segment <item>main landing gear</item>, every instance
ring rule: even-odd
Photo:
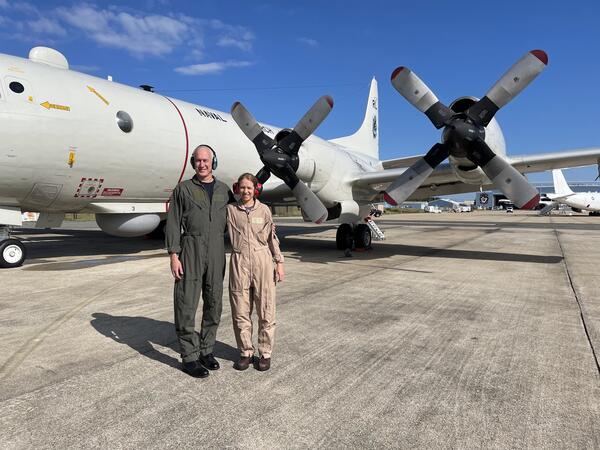
[[[382,211],[373,206],[369,214],[364,220],[365,223],[359,223],[355,224],[343,223],[338,227],[336,235],[336,245],[338,250],[349,252],[353,249],[358,250],[363,250],[371,248],[371,244],[373,239],[380,241],[385,239],[385,235],[372,219],[382,215]]]
[[[352,225],[347,223],[343,223],[338,228],[336,234],[336,248],[343,251],[348,249],[353,250],[351,249],[363,250],[371,247],[372,238],[371,231],[366,224],[362,224]]]
[[[17,239],[11,237],[9,228],[5,226],[0,226],[0,268],[12,268],[21,266],[26,258],[26,249],[22,242]]]

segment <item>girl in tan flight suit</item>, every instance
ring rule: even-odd
[[[255,363],[256,369],[262,371],[269,369],[274,338],[275,322],[276,282],[284,280],[283,257],[279,248],[279,242],[275,234],[270,209],[256,198],[258,194],[258,181],[254,175],[246,173],[239,177],[234,189],[240,197],[238,203],[227,205],[227,218],[228,230],[232,246],[232,252],[230,262],[229,291],[234,331],[241,359],[233,366],[240,371],[248,368],[253,359],[254,349],[252,342],[252,311],[255,306],[258,317],[258,350],[260,357]]]

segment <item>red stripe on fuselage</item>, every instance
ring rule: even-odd
[[[185,134],[186,144],[186,149],[185,158],[182,170],[178,180],[177,185],[182,180],[186,167],[188,163],[189,155],[189,139],[187,127],[184,119],[182,114],[179,109],[173,101],[167,97],[165,97],[174,107],[177,111],[180,117],[183,124]]]

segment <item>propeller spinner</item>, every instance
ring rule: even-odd
[[[300,206],[308,217],[315,223],[321,223],[327,218],[328,212],[324,205],[308,186],[299,179],[296,174],[299,165],[298,152],[303,142],[311,135],[327,116],[333,107],[333,99],[328,96],[322,96],[300,120],[293,129],[281,132],[273,139],[266,134],[253,116],[240,102],[236,102],[232,105],[231,112],[233,118],[245,135],[253,142],[264,165],[256,176],[263,185],[272,173],[282,180],[292,191]]]
[[[466,153],[467,158],[479,166],[494,185],[498,188],[521,209],[533,209],[539,202],[539,193],[518,171],[501,156],[495,154],[485,141],[485,129],[499,109],[516,97],[547,66],[548,56],[541,50],[534,50],[527,53],[508,70],[482,98],[463,113],[457,113],[443,104],[418,76],[408,68],[399,67],[392,73],[391,80],[396,90],[414,106],[428,117],[434,126],[439,129],[443,127],[442,142],[434,145],[425,156],[417,161],[393,182],[384,193],[384,197],[388,203],[396,205],[403,202],[424,182],[438,165],[450,155],[461,156]]]

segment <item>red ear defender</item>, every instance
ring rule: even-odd
[[[254,196],[255,198],[259,196],[261,194],[263,187],[262,183],[257,183],[255,188],[254,191]],[[240,195],[240,191],[239,184],[238,182],[235,182],[232,187],[232,190],[235,195]]]

